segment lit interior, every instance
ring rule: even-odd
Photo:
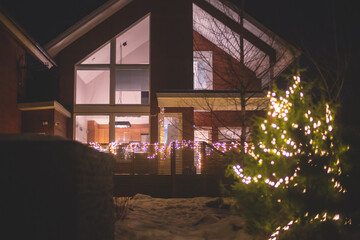
[[[81,70],[77,70],[76,79],[76,104],[110,104],[110,91],[115,91],[115,104],[149,104],[149,71],[148,67],[149,61],[149,30],[150,18],[146,17],[116,38],[116,47],[108,43],[93,53],[82,62],[80,66],[86,64],[86,66],[82,66]],[[115,70],[115,89],[110,89],[110,69]],[[113,46],[116,50],[116,62],[117,66],[111,65],[110,53]],[[104,64],[107,66],[100,66],[94,64]],[[99,70],[99,68],[107,68],[103,70]],[[126,65],[126,69],[122,66],[119,65]]]
[[[121,143],[147,143],[150,141],[149,136],[149,116],[140,115],[138,116],[115,116],[115,138],[116,142]]]
[[[76,116],[75,136],[75,140],[86,144],[87,143],[96,142],[102,144],[108,144],[109,142],[109,116],[99,115],[100,116],[96,115],[91,116],[85,115],[87,116]]]
[[[94,53],[81,63],[82,64],[110,64],[110,43],[107,44],[99,50]]]
[[[194,130],[194,141],[203,142],[203,141],[209,143],[213,142],[212,141],[211,136],[211,129],[198,129]]]
[[[110,70],[77,70],[76,89],[76,104],[109,104],[110,75]]]
[[[241,127],[234,127],[230,128],[226,127],[221,127],[220,129],[219,127],[218,141],[227,141],[236,140],[240,140],[241,134]]]
[[[210,51],[194,51],[193,56],[193,74],[194,78],[193,81],[193,86],[195,90],[211,90],[213,89],[213,85],[212,56],[212,52]]]
[[[120,69],[116,71],[116,81],[115,104],[149,104],[149,69]]]
[[[119,36],[116,40],[116,64],[149,64],[149,39],[150,31],[149,26],[150,22],[150,18],[149,16],[144,19]]]

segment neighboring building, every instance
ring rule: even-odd
[[[32,132],[62,136],[66,136],[66,119],[71,114],[56,101],[40,102],[42,103],[30,102],[22,104],[18,101],[30,100],[31,88],[38,87],[32,82],[28,81],[30,75],[29,66],[34,62],[44,68],[51,68],[56,64],[42,47],[41,47],[11,18],[4,13],[0,11],[0,86],[1,84],[0,93],[0,133],[13,133]],[[41,96],[34,98],[41,99]]]

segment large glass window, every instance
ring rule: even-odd
[[[147,17],[132,27],[127,31],[116,38],[116,64],[149,64],[149,42],[150,30],[149,32],[150,17]]]
[[[107,44],[99,50],[94,53],[89,57],[82,62],[81,64],[110,64],[110,43]]]
[[[76,104],[109,104],[110,74],[110,70],[77,70],[76,93]]]
[[[241,139],[242,129],[241,127],[220,127],[219,129],[218,140],[221,141],[231,141],[235,140],[239,141]],[[246,141],[251,141],[251,134],[249,128],[247,127],[245,131],[246,131],[245,134]]]
[[[88,115],[80,116],[76,116],[75,134],[75,139],[80,142],[85,143],[90,143],[109,144],[109,116],[103,115],[91,115],[93,116]]]
[[[203,129],[195,129],[194,132],[194,141],[202,142],[206,142],[208,143],[212,142],[211,135],[211,129],[201,128]]]
[[[241,136],[241,127],[220,127],[219,129],[218,140],[221,141],[225,141],[240,140]]]
[[[149,117],[148,113],[149,105],[149,63],[150,17],[146,16],[117,36],[105,43],[100,48],[89,54],[89,56],[79,62],[75,67],[75,104],[74,108],[75,118],[75,140],[85,143],[94,143],[107,146],[111,142],[117,142],[126,146],[130,146],[137,145],[131,143],[147,143],[150,141],[149,132]],[[131,113],[125,112],[131,109]],[[131,106],[122,106],[120,105],[133,105]],[[144,115],[136,115],[141,113]]]
[[[150,32],[149,27],[151,17],[147,16],[129,29],[115,38],[111,40],[76,66],[76,104],[149,104],[149,36]],[[115,86],[115,88],[110,89],[110,86]],[[115,55],[113,59],[111,52]]]
[[[213,88],[213,81],[212,60],[212,52],[210,51],[194,51],[193,60],[193,77],[194,75],[193,84],[195,90],[212,90]]]
[[[150,139],[149,138],[149,116],[139,115],[135,115],[131,116],[115,116],[115,138],[116,142],[123,144],[124,143],[148,143]]]
[[[178,117],[164,117],[164,143],[168,143],[172,141],[180,140],[181,138],[181,133],[180,118]]]
[[[116,104],[149,104],[149,69],[117,69],[116,72],[116,91],[115,96],[116,100],[115,101]]]

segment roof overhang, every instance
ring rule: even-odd
[[[19,27],[12,19],[0,12],[0,21],[24,46],[32,54],[38,59],[46,66],[50,69],[51,68],[56,65],[56,64],[44,49],[37,43],[27,34],[26,34],[24,30]]]
[[[19,103],[18,105],[18,109],[22,111],[26,111],[45,110],[54,109],[54,110],[59,112],[65,116],[69,118],[71,117],[71,113],[67,110],[59,103],[56,101],[49,101],[47,102],[37,102],[23,103]]]
[[[86,33],[94,28],[121,9],[131,2],[133,0],[110,0],[88,15],[75,24],[64,32],[59,35],[54,39],[44,46],[45,48],[52,57],[55,57],[58,53],[78,39]]]
[[[185,92],[157,92],[157,98],[159,107],[192,107],[196,110],[201,111],[241,111],[241,98],[239,92],[217,91],[187,91]],[[245,95],[246,106],[246,110],[252,111],[259,110],[265,110],[269,102],[263,92],[257,92],[253,93],[250,92]]]

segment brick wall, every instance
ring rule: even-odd
[[[17,108],[18,81],[24,78],[23,72],[20,68],[20,66],[25,64],[25,51],[21,45],[13,38],[5,27],[0,23],[0,133],[21,133],[21,112]]]
[[[226,126],[229,127],[241,127],[242,122],[241,111],[216,111],[212,112],[194,112],[194,122],[196,127],[207,127],[211,128],[212,132],[212,141],[214,142],[218,141],[218,128]],[[247,111],[246,114],[248,120],[255,116],[264,116],[265,113],[262,111]]]
[[[67,121],[67,117],[61,113],[53,109],[47,109],[43,110],[22,111],[22,133],[36,133],[66,137]]]

